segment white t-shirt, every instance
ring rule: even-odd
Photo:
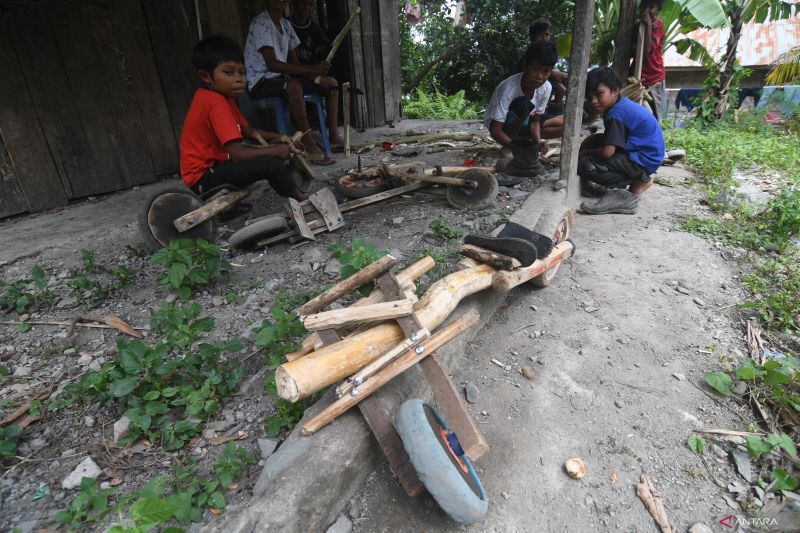
[[[521,86],[523,73],[518,73],[509,77],[500,83],[496,88],[493,93],[484,115],[484,124],[488,129],[493,121],[497,121],[504,124],[511,102],[517,98],[524,95]],[[549,81],[545,81],[545,83],[537,89],[534,92],[531,102],[534,106],[534,111],[538,114],[544,114],[551,94],[552,88]]]
[[[265,47],[273,48],[277,61],[287,62],[288,52],[299,45],[300,41],[289,20],[282,17],[280,23],[281,28],[279,32],[268,13],[265,11],[255,16],[250,25],[244,49],[244,55],[248,84],[250,90],[262,78],[270,78],[279,77],[281,73],[270,71],[260,50]]]

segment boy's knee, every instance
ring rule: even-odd
[[[332,77],[328,76],[323,76],[320,80],[320,87],[327,89],[331,91],[337,91],[339,87],[338,88],[338,83],[336,79]]]
[[[289,80],[286,85],[286,91],[288,99],[293,99],[298,98],[302,100],[303,96],[303,89],[301,84],[296,80]]]

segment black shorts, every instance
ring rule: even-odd
[[[219,163],[208,169],[201,179],[189,188],[199,195],[215,187],[228,184],[239,188],[243,188],[257,181],[268,180],[272,188],[280,195],[284,197],[290,197],[295,191],[295,185],[289,176],[287,164],[276,157],[269,155],[263,155],[254,158],[240,161],[231,160]]]
[[[537,115],[539,119],[540,124],[544,124],[545,121],[561,116],[563,116],[563,112],[559,113],[549,113],[545,112],[545,113],[538,115]]]
[[[631,160],[628,153],[620,147],[616,147],[614,155],[609,160],[594,156],[585,156],[580,158],[578,164],[578,175],[594,183],[610,188],[626,188],[635,181],[649,181],[653,178],[641,167]],[[586,149],[596,148],[605,145],[603,134],[595,134],[586,138],[582,143],[580,149]]]
[[[287,95],[286,90],[287,83],[291,80],[295,80],[301,84],[304,94],[315,93],[321,93],[320,86],[316,84],[311,79],[300,77],[293,78],[285,75],[280,76],[271,78],[261,78],[250,90],[251,98],[256,99],[275,97],[280,97],[285,99]]]

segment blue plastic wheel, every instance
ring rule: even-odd
[[[488,509],[488,501],[482,485],[469,459],[464,452],[455,434],[451,432],[441,415],[433,408],[421,400],[413,399],[405,402],[400,408],[395,420],[395,425],[410,460],[423,484],[439,505],[451,518],[458,522],[469,524],[477,522],[484,517]]]

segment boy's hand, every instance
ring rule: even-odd
[[[289,144],[277,144],[269,146],[269,150],[270,154],[280,159],[287,160],[291,157],[289,148]]]
[[[330,69],[331,66],[329,62],[323,60],[316,64],[311,66],[312,71],[315,76],[319,76],[326,75]]]

